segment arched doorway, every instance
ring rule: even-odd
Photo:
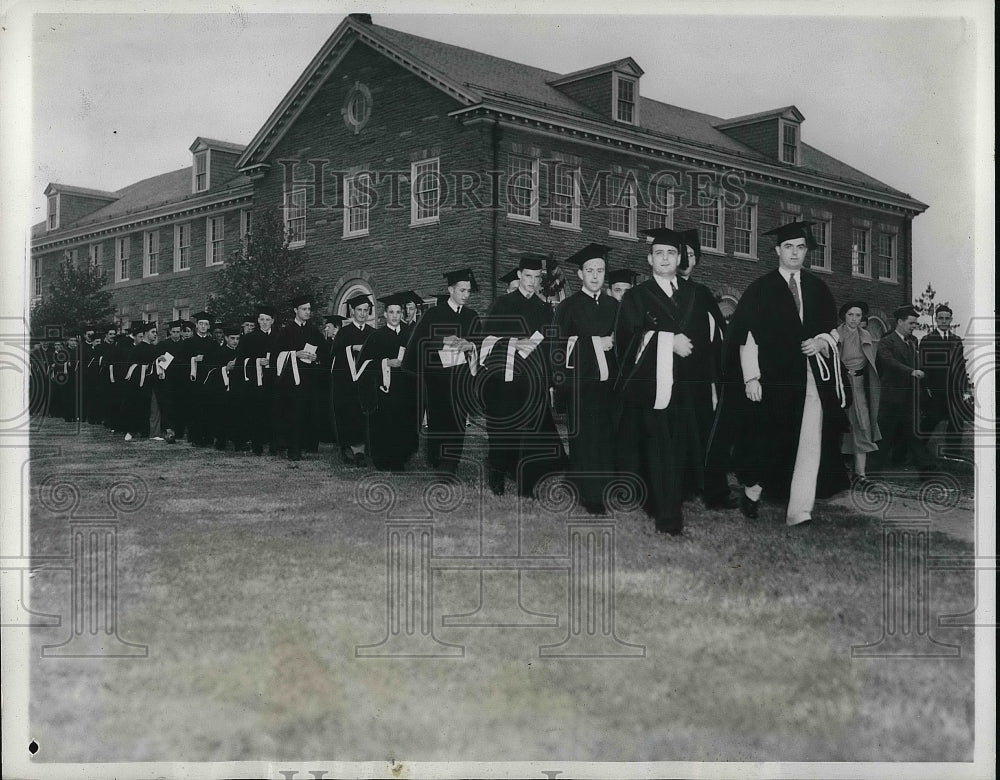
[[[350,317],[350,315],[346,301],[358,295],[368,295],[375,304],[375,295],[373,290],[369,284],[364,280],[360,278],[351,280],[345,284],[334,298],[333,313],[346,317]],[[374,305],[367,321],[372,326],[376,325],[377,317]]]

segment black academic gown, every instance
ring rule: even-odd
[[[157,346],[145,341],[141,341],[129,351],[129,367],[125,370],[124,385],[124,429],[134,436],[148,437],[150,433],[150,406],[154,386],[157,380],[154,362],[159,353]]]
[[[517,290],[497,298],[481,324],[482,343],[491,336],[499,338],[486,358],[480,377],[489,441],[489,459],[492,483],[506,474],[515,478],[521,495],[531,495],[537,482],[548,473],[564,470],[567,463],[561,440],[556,429],[550,406],[549,393],[551,371],[549,355],[554,337],[551,306],[534,295],[527,297]],[[527,339],[537,332],[546,339],[525,358],[515,351],[510,367],[512,376],[507,378],[510,339]]]
[[[219,348],[218,342],[210,335],[203,337],[196,334],[183,342],[184,346],[180,367],[187,379],[182,403],[186,421],[188,438],[192,444],[203,446],[211,443],[211,423],[204,384],[209,368],[206,363],[206,357]],[[202,356],[202,360],[196,363],[193,374],[191,359],[197,356]]]
[[[618,365],[614,349],[599,352],[593,337],[607,337],[613,334],[619,301],[602,292],[596,299],[581,290],[561,302],[555,311],[554,322],[558,344],[552,351],[553,386],[559,403],[565,404],[569,447],[569,469],[582,502],[596,507],[602,503],[607,485],[615,476],[615,419],[612,389],[618,374]],[[568,347],[572,337],[576,337],[572,350]],[[603,381],[600,357],[604,359]]]
[[[238,394],[236,383],[239,370],[236,363],[237,349],[231,348],[224,344],[205,358],[208,368],[204,388],[206,406],[208,410],[209,434],[216,448],[222,450],[232,441],[237,450],[244,439],[240,431],[240,418],[236,401]],[[230,362],[234,363],[232,368],[227,368]]]
[[[426,450],[429,464],[434,468],[455,469],[462,456],[467,419],[473,412],[474,391],[472,370],[468,360],[470,353],[465,353],[465,359],[455,365],[447,367],[443,365],[441,355],[446,337],[455,336],[470,341],[474,340],[479,320],[477,312],[469,306],[464,306],[457,312],[445,301],[431,308],[420,318],[410,334],[403,362],[403,369],[417,376],[417,409],[426,408],[427,420]],[[419,415],[416,424],[420,423]]]
[[[167,339],[157,345],[158,356],[170,355],[172,360],[153,389],[160,410],[161,426],[165,432],[169,430],[173,431],[176,437],[183,437],[185,433],[185,426],[181,413],[181,398],[188,381],[189,366],[186,366],[181,356],[184,342],[180,340]]]
[[[277,355],[272,357],[276,373],[274,401],[274,436],[278,449],[287,447],[289,459],[298,459],[303,451],[318,452],[318,434],[316,422],[319,412],[315,407],[315,395],[313,387],[317,372],[322,370],[318,362],[308,363],[297,358],[294,353],[305,349],[306,345],[311,345],[318,350],[324,342],[323,335],[309,323],[300,325],[293,321],[283,327],[278,334],[275,347]],[[279,368],[277,364],[283,352],[289,353]]]
[[[359,364],[369,363],[358,379],[359,400],[366,416],[368,429],[368,451],[374,466],[381,470],[400,470],[417,448],[417,435],[415,378],[400,367],[382,366],[385,361],[398,358],[407,343],[406,334],[401,327],[398,333],[386,325],[376,331],[366,340],[358,357]]]
[[[133,363],[131,355],[136,346],[132,336],[123,335],[118,337],[110,355],[109,376],[111,383],[111,391],[109,416],[111,423],[110,427],[116,432],[125,431],[130,423],[127,402],[129,394],[127,380],[128,370]]]
[[[618,457],[620,469],[639,478],[645,486],[645,508],[661,532],[678,533],[683,529],[682,504],[684,497],[703,482],[705,454],[696,410],[708,380],[705,365],[711,354],[709,309],[693,283],[677,278],[677,288],[670,297],[652,278],[628,290],[621,303],[615,328],[616,346],[621,368],[616,390],[622,409],[618,441]],[[692,343],[692,353],[685,358],[671,352],[660,356],[660,334],[685,334]],[[658,379],[658,366],[669,367],[672,374],[668,404],[663,408],[655,409],[658,389],[665,398],[666,379]]]
[[[359,390],[355,376],[363,364],[358,359],[360,350],[354,350],[355,346],[362,347],[375,330],[368,326],[360,329],[353,320],[345,323],[337,333],[330,348],[333,362],[330,378],[334,401],[334,412],[336,428],[336,440],[341,448],[362,445],[366,439],[365,420],[361,404]]]
[[[807,367],[813,373],[823,410],[821,460],[816,495],[822,499],[847,488],[847,478],[840,451],[841,434],[848,428],[846,409],[851,400],[839,398],[832,369],[825,378],[815,358],[808,360],[801,350],[801,341],[836,330],[837,311],[833,296],[823,281],[809,271],[802,271],[800,278],[804,320],[800,320],[793,297],[784,278],[777,269],[753,281],[740,300],[727,332],[723,399],[718,411],[712,447],[721,447],[722,461],[727,456],[743,485],[761,484],[770,496],[784,500],[789,494],[805,400]],[[751,332],[757,345],[763,395],[761,403],[750,402],[746,397],[739,352]],[[829,369],[838,357],[837,350],[832,348],[826,360]]]
[[[244,420],[245,430],[255,454],[261,454],[265,445],[273,446],[273,418],[275,366],[277,354],[277,330],[273,328],[265,333],[256,327],[248,334],[241,336],[237,351],[236,373],[239,384],[240,413]],[[266,358],[269,363],[269,368],[258,367],[258,358]]]

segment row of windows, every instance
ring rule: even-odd
[[[206,237],[205,266],[221,265],[225,260],[225,225],[223,216],[206,217]],[[192,253],[192,224],[188,222],[174,225],[173,236],[172,270],[176,272],[187,270],[191,267]],[[163,269],[162,264],[164,258],[161,249],[160,230],[143,232],[142,264],[141,277],[157,276]],[[114,239],[114,282],[122,282],[134,278],[131,251],[131,235]],[[104,269],[104,243],[95,243],[87,248],[87,261],[90,266]],[[34,289],[34,296],[42,296],[41,258],[33,258]],[[252,217],[250,210],[242,210],[240,216],[241,237],[250,234]],[[79,248],[66,250],[65,256],[75,268],[79,263]]]

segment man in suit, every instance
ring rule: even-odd
[[[878,470],[903,466],[908,460],[920,470],[921,479],[929,478],[933,460],[917,436],[917,397],[922,391],[922,382],[926,374],[918,366],[918,345],[913,333],[919,315],[912,306],[904,306],[894,310],[895,329],[880,340],[877,351],[876,364],[881,384],[881,393],[878,423],[882,438],[876,460]]]
[[[839,368],[836,302],[824,281],[803,268],[812,240],[808,222],[792,222],[765,233],[775,237],[778,268],[753,281],[741,298],[728,328],[724,391],[716,422],[716,437],[711,447],[731,448],[733,466],[744,487],[741,507],[747,518],[757,518],[759,501],[764,490],[771,498],[787,499],[786,523],[793,526],[811,520],[815,497],[827,497],[849,487],[840,452],[841,433],[847,428],[847,398]]]
[[[478,313],[467,304],[471,294],[478,291],[472,269],[464,268],[445,273],[448,295],[420,317],[410,335],[404,354],[402,368],[417,375],[417,393],[426,409],[427,421],[426,450],[430,466],[454,473],[461,459],[466,429],[466,420],[472,410],[472,378],[478,370],[478,352],[472,339],[478,326]]]
[[[603,291],[607,258],[611,248],[593,242],[565,261],[576,266],[582,289],[559,303],[554,316],[557,344],[552,356],[553,386],[557,395],[566,404],[569,453],[569,469],[578,491],[581,505],[590,513],[604,513],[604,492],[614,473],[615,429],[612,389],[617,373],[613,334],[619,303]]]
[[[952,434],[960,433],[960,422],[963,417],[963,400],[968,384],[963,341],[951,332],[953,312],[949,306],[942,304],[935,311],[935,326],[918,344],[918,366],[925,374],[922,384],[925,392],[920,397],[921,416],[920,433],[928,439],[942,420],[946,422],[945,433]]]

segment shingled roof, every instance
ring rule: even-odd
[[[506,100],[537,104],[569,114],[599,121],[608,121],[590,109],[573,100],[548,82],[560,80],[564,75],[490,55],[373,24],[364,26],[384,40],[411,54],[445,78],[464,85],[484,99],[491,95],[503,96]],[[758,161],[777,164],[775,160],[745,145],[718,129],[716,125],[780,113],[787,109],[774,109],[730,120],[686,109],[640,95],[639,129],[727,152]],[[796,170],[816,173],[901,197],[910,196],[867,174],[803,142],[801,164]]]
[[[172,204],[180,204],[185,201],[204,198],[208,194],[215,195],[250,184],[250,179],[241,173],[219,188],[215,188],[209,193],[191,193],[192,167],[188,167],[145,179],[112,193],[116,200],[70,224],[63,225],[56,231],[45,231],[45,221],[32,226],[32,238],[41,238],[47,235],[57,235],[63,232]]]

